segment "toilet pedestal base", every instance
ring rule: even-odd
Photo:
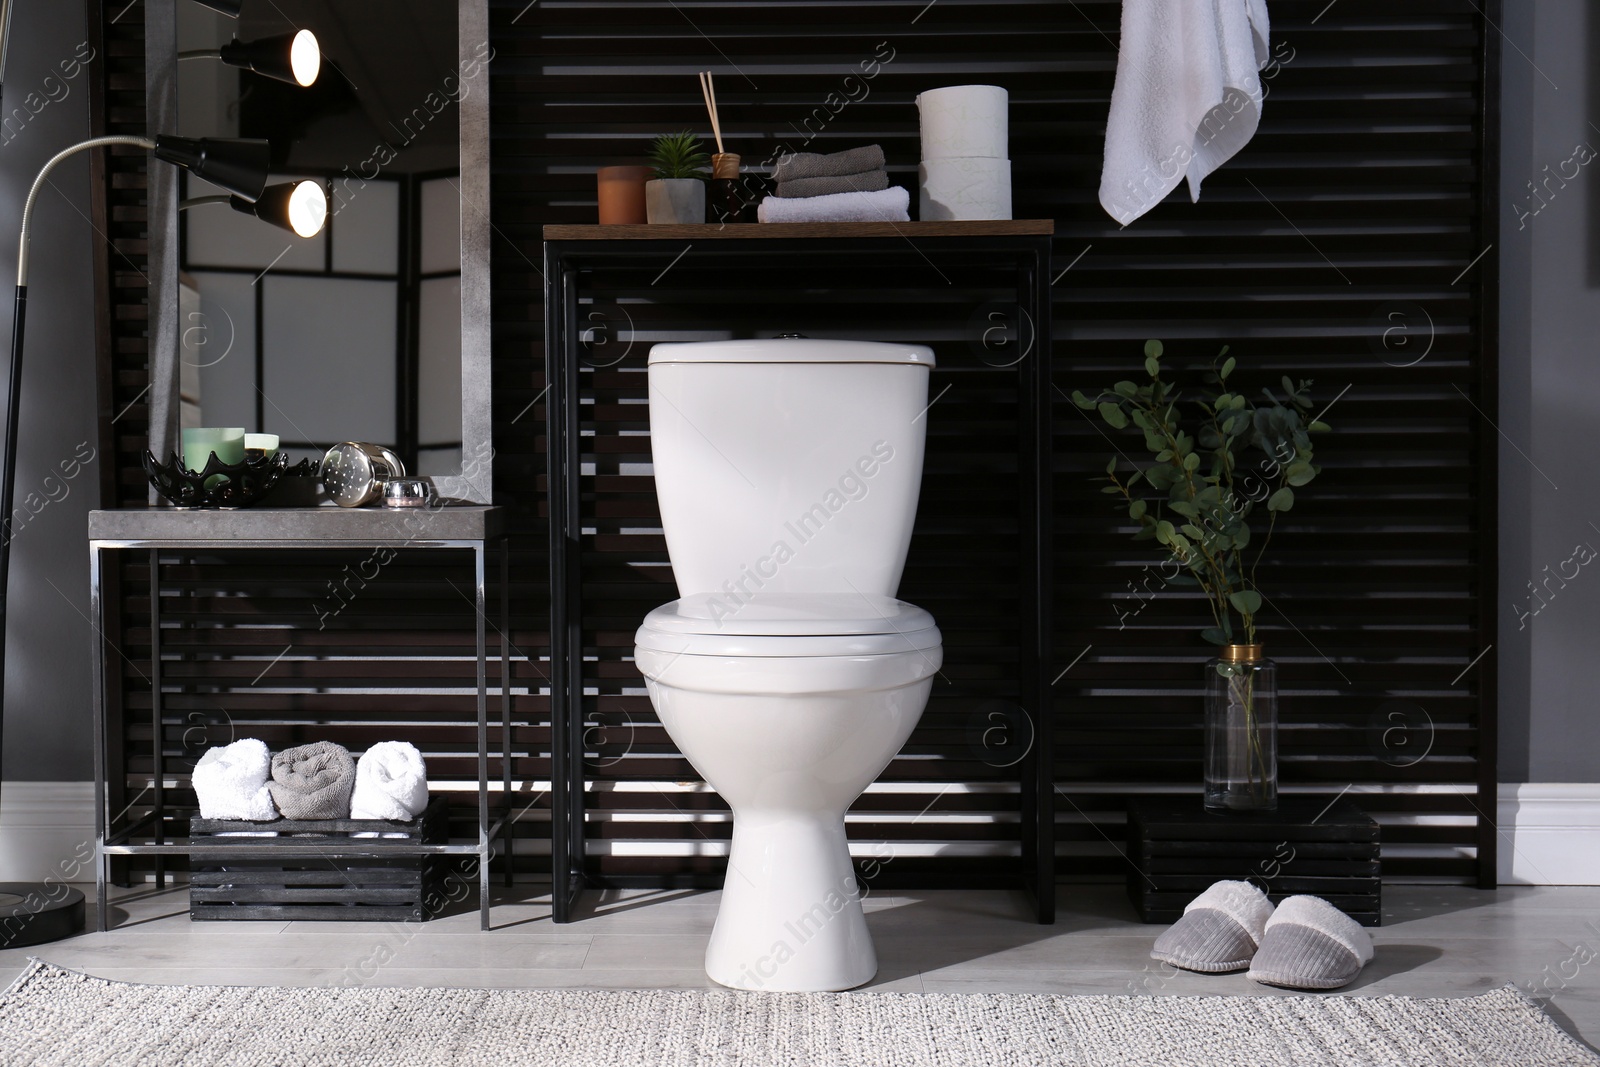
[[[721,905],[706,955],[706,974],[721,985],[748,990],[813,992],[847,990],[868,981],[876,974],[877,960],[864,918],[841,813],[795,812],[735,812],[731,854]]]

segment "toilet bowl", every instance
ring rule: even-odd
[[[864,919],[844,826],[845,811],[902,747],[922,712],[942,658],[941,637],[926,611],[887,598],[793,594],[753,599],[735,618],[709,623],[703,597],[674,602],[650,612],[636,637],[636,659],[662,724],[690,762],[734,811],[733,839],[722,901],[706,955],[706,971],[714,981],[737,988],[788,991],[843,990],[865,983],[876,973],[876,958]]]
[[[784,338],[771,340],[656,345],[649,359],[651,448],[664,532],[680,599],[650,611],[636,633],[636,661],[662,724],[684,755],[733,810],[733,838],[721,905],[706,953],[707,975],[725,986],[770,991],[837,991],[866,983],[877,972],[843,820],[849,807],[901,748],[920,718],[942,659],[942,638],[929,612],[893,598],[904,566],[920,487],[931,351],[923,346]]]

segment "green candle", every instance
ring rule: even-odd
[[[203,427],[182,429],[183,462],[186,468],[196,473],[203,472],[213,451],[223,464],[238,464],[244,461],[245,430],[241,427],[233,428],[212,428]],[[227,480],[220,475],[207,480],[206,488],[211,488]]]
[[[244,450],[246,458],[253,462],[262,458],[267,458],[276,454],[279,446],[279,435],[262,433],[246,433],[244,437]]]

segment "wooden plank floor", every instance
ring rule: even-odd
[[[0,981],[9,983],[32,956],[99,976],[136,982],[307,986],[354,983],[390,986],[658,988],[706,988],[701,960],[720,894],[689,891],[640,891],[587,894],[584,920],[559,927],[551,922],[548,898],[530,885],[497,890],[494,931],[482,932],[470,898],[447,916],[425,924],[190,922],[185,889],[121,891],[115,902],[117,929],[32,948],[0,951]],[[1157,927],[1139,924],[1120,886],[1061,886],[1056,926],[1032,924],[1021,894],[955,891],[869,895],[865,906],[880,958],[880,973],[870,988],[904,991],[1283,995],[1237,975],[1207,976],[1175,971],[1147,958]],[[1345,995],[1469,996],[1512,982],[1536,997],[1561,1026],[1592,1044],[1600,1040],[1600,887],[1509,887],[1489,892],[1457,887],[1386,886],[1385,923],[1374,931],[1376,957]]]

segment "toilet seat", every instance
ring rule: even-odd
[[[802,657],[846,657],[901,654],[939,648],[943,639],[928,611],[891,597],[851,592],[845,593],[760,593],[737,600],[724,594],[694,594],[658,607],[646,616],[635,637],[638,649],[680,655],[781,658]]]

